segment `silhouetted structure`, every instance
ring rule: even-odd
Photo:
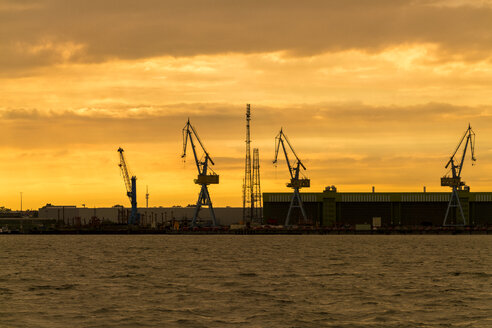
[[[301,168],[306,170],[306,168],[297,155],[294,150],[288,139],[281,129],[276,138],[275,153],[275,158],[273,164],[277,163],[279,148],[282,147],[291,178],[290,183],[287,183],[287,187],[294,189],[284,225],[288,226],[290,223],[290,218],[293,209],[298,208],[300,209],[305,225],[312,222],[309,222],[305,212],[302,199],[299,193],[299,189],[306,187],[310,187],[310,180],[305,177],[301,177]],[[288,154],[288,148],[295,158],[295,161],[292,166]],[[287,150],[285,143],[288,147]]]
[[[253,157],[252,190],[253,190],[252,197],[252,221],[259,223],[263,223],[262,216],[263,218],[262,209],[262,198],[260,180],[260,172],[259,153],[259,149],[254,147],[253,152]]]
[[[148,190],[148,186],[146,186],[146,208],[148,208],[149,194]]]
[[[253,200],[252,169],[250,143],[251,143],[250,134],[250,122],[251,118],[250,111],[250,104],[246,104],[246,144],[245,167],[245,173],[243,181],[243,222],[252,222],[254,209],[255,204]]]
[[[121,170],[126,189],[127,193],[131,203],[131,214],[128,220],[128,224],[139,224],[139,215],[137,211],[137,206],[136,183],[136,176],[130,176],[129,170],[123,153],[125,151],[120,147],[117,151],[119,152],[120,160],[119,166]]]
[[[441,178],[441,186],[448,186],[452,188],[452,192],[446,212],[443,224],[443,226],[459,226],[468,225],[469,223],[466,219],[460,199],[459,191],[465,190],[469,192],[469,188],[461,178],[461,174],[466,153],[469,145],[470,145],[472,165],[476,160],[474,156],[475,138],[475,134],[469,125],[468,129],[466,130],[457,147],[451,156],[445,167],[446,168],[450,167],[450,175],[449,173],[445,176]],[[456,160],[455,157],[463,144],[463,150],[461,159]]]
[[[213,226],[216,226],[216,220],[214,211],[208,188],[208,184],[219,184],[219,177],[209,166],[209,164],[214,165],[214,163],[201,141],[198,135],[188,119],[187,123],[183,129],[183,151],[182,158],[186,158],[187,141],[189,140],[191,145],[198,173],[197,179],[194,180],[195,184],[201,185],[201,189],[199,195],[196,205],[195,213],[192,222],[192,226],[196,226],[199,212],[202,206],[208,206],[211,214]],[[204,156],[198,157],[198,156],[194,140],[195,138],[202,150]],[[202,160],[199,158],[205,158]]]

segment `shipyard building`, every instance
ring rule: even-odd
[[[451,195],[449,192],[337,192],[335,187],[327,187],[324,192],[312,193],[301,193],[301,197],[308,220],[303,219],[299,209],[294,209],[290,220],[290,224],[326,226],[324,227],[363,224],[375,224],[383,226],[393,226],[397,225],[412,226],[418,225],[431,226],[442,226]],[[492,192],[472,192],[464,190],[458,192],[466,221],[471,225],[492,225]],[[265,224],[283,224],[287,215],[292,197],[292,193],[263,193],[263,209]],[[455,220],[454,224],[461,224]]]

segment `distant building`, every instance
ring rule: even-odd
[[[73,205],[53,205],[49,204],[39,209],[39,218],[46,218],[54,219],[61,221],[68,225],[73,225],[79,222],[82,224],[89,223],[94,216],[100,220],[115,223],[125,223],[127,222],[130,209],[120,205],[104,208],[95,208],[77,207]],[[191,223],[195,210],[195,206],[190,206],[184,207],[175,206],[171,207],[161,207],[139,208],[137,213],[140,213],[142,224],[167,223],[173,221],[188,221]],[[242,207],[214,207],[216,217],[218,225],[225,225],[238,224],[242,219]],[[212,220],[208,208],[202,208],[199,215],[202,222],[210,223]]]

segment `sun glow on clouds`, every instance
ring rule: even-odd
[[[18,53],[27,53],[31,55],[39,55],[44,52],[49,52],[58,57],[63,61],[68,61],[82,51],[86,46],[82,44],[78,44],[71,42],[56,43],[50,40],[46,40],[36,44],[17,43],[16,46]]]
[[[492,83],[490,76],[492,64],[486,60],[473,62],[440,60],[440,48],[433,44],[411,44],[389,47],[379,52],[348,50],[295,57],[285,51],[243,54],[235,53],[181,57],[162,56],[129,60],[114,59],[98,63],[85,63],[68,60],[85,48],[78,44],[53,44],[49,42],[26,49],[34,53],[53,50],[67,60],[54,66],[34,68],[24,77],[0,76],[0,111],[4,124],[0,137],[0,145],[8,156],[0,165],[0,171],[5,186],[0,193],[5,206],[17,207],[18,191],[25,191],[27,207],[35,208],[46,203],[109,206],[127,203],[118,170],[116,148],[122,146],[126,150],[129,163],[138,177],[140,191],[147,183],[151,191],[151,205],[184,205],[196,201],[197,189],[192,180],[196,173],[190,158],[184,168],[181,158],[181,129],[188,117],[192,119],[207,148],[217,160],[216,171],[222,175],[221,184],[212,188],[213,201],[218,205],[240,205],[244,146],[244,105],[251,102],[253,111],[253,146],[261,147],[263,191],[283,191],[287,173],[282,162],[276,170],[271,164],[274,138],[281,125],[285,128],[296,149],[307,165],[313,191],[321,191],[325,185],[337,184],[340,190],[369,190],[371,185],[381,186],[377,190],[420,190],[422,184],[439,191],[438,181],[444,159],[452,149],[469,120],[477,131],[478,151],[483,151],[484,162],[472,170],[466,169],[467,181],[474,181],[474,190],[487,188],[491,180],[482,177],[491,167],[485,159],[492,158],[487,130],[491,122],[489,91]],[[145,202],[141,192],[139,203]]]
[[[369,104],[392,104],[397,100],[399,104],[414,104],[432,101],[472,105],[486,102],[491,81],[488,77],[492,68],[491,62],[483,61],[474,63],[452,62],[432,63],[436,50],[433,45],[410,45],[387,49],[382,53],[369,54],[359,51],[347,51],[336,53],[328,53],[307,57],[290,57],[284,53],[215,55],[190,57],[158,57],[145,60],[127,61],[119,60],[98,64],[63,64],[47,69],[39,69],[33,76],[12,79],[4,78],[0,90],[3,101],[1,107],[17,107],[56,110],[64,110],[68,108],[93,108],[109,110],[116,105],[143,105],[200,102],[224,102],[238,104],[248,102],[272,105],[306,102],[311,103],[326,101],[357,101]]]

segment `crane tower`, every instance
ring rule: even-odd
[[[119,152],[120,162],[118,166],[120,167],[127,193],[131,203],[131,213],[128,219],[128,224],[139,224],[140,216],[137,210],[136,189],[136,176],[130,176],[129,170],[124,156],[124,150],[120,147],[117,151]]]
[[[458,191],[465,190],[469,190],[469,188],[464,181],[461,181],[461,174],[467,150],[469,144],[471,154],[472,166],[476,159],[474,155],[475,141],[475,134],[470,125],[469,125],[455,150],[444,168],[450,168],[450,172],[448,174],[441,178],[441,186],[447,186],[453,188],[444,219],[443,226],[461,226],[468,225],[460,200]],[[455,158],[461,148],[463,148],[461,158]],[[450,219],[450,215],[454,217]]]
[[[286,219],[284,225],[288,226],[290,223],[290,217],[294,208],[299,208],[305,223],[308,221],[299,190],[304,187],[310,187],[310,179],[301,176],[301,169],[306,170],[306,168],[297,155],[287,137],[281,129],[275,140],[275,158],[273,164],[277,163],[280,146],[282,147],[291,178],[290,184],[289,182],[286,186],[293,189],[293,193]],[[295,158],[295,160],[292,165],[288,155],[288,148]]]
[[[197,202],[195,211],[192,222],[192,226],[196,226],[199,212],[202,206],[208,206],[210,211],[213,223],[213,226],[216,226],[216,219],[210,196],[208,189],[209,184],[219,184],[219,176],[208,165],[214,165],[214,162],[205,148],[194,128],[191,124],[189,118],[186,124],[182,131],[183,135],[183,153],[181,157],[185,159],[188,142],[189,140],[193,153],[198,173],[197,179],[194,180],[195,184],[201,185],[201,187]],[[200,158],[198,156],[194,138],[202,150],[203,154]]]

